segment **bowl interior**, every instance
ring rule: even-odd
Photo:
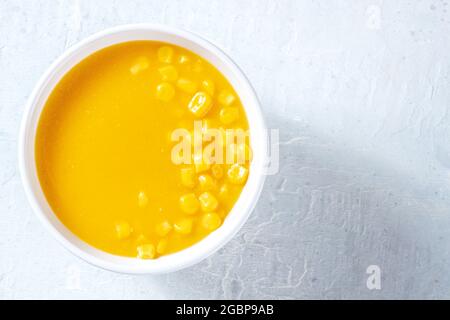
[[[160,26],[134,25],[110,29],[90,37],[70,49],[54,62],[37,85],[29,100],[22,124],[19,155],[20,168],[27,196],[35,212],[52,234],[68,249],[86,261],[103,268],[119,272],[136,273],[163,273],[177,270],[189,266],[202,260],[225,244],[241,227],[253,209],[263,185],[266,160],[267,139],[265,127],[256,96],[247,79],[234,63],[219,49],[205,40],[190,33]],[[93,52],[114,44],[134,40],[151,40],[171,43],[188,49],[203,57],[216,67],[230,82],[240,97],[248,118],[253,156],[248,180],[238,200],[221,227],[196,244],[179,252],[151,260],[141,260],[113,255],[94,248],[81,240],[63,225],[52,211],[42,191],[37,175],[35,160],[35,135],[40,114],[50,93],[62,77],[75,65]]]

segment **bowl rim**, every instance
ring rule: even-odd
[[[87,37],[63,52],[50,66],[39,79],[27,101],[21,123],[18,144],[18,158],[20,174],[27,198],[34,212],[47,230],[67,249],[75,255],[91,264],[104,269],[121,273],[138,274],[159,274],[171,272],[186,268],[203,260],[221,248],[233,238],[247,220],[249,216],[254,209],[263,187],[265,178],[264,168],[267,162],[267,151],[268,143],[267,130],[257,96],[247,77],[231,58],[213,43],[192,32],[164,25],[143,23],[145,24],[128,24],[106,29]],[[44,196],[46,207],[39,200],[43,193],[40,183],[36,184],[36,170],[34,154],[34,139],[30,142],[27,140],[30,134],[34,137],[36,132],[32,130],[32,116],[37,108],[41,108],[35,121],[37,123],[48,95],[44,98],[44,103],[39,103],[44,89],[49,87],[49,80],[70,59],[74,60],[74,54],[88,51],[87,46],[108,37],[123,33],[139,32],[159,33],[163,35],[181,38],[205,50],[220,61],[236,78],[240,85],[236,90],[242,99],[241,93],[245,93],[246,103],[242,103],[247,115],[251,132],[252,147],[256,136],[259,152],[252,162],[249,178],[237,201],[221,227],[193,245],[178,252],[152,260],[143,260],[114,255],[95,248],[81,240],[62,224],[49,206]],[[234,213],[232,221],[224,228],[229,221],[229,216]],[[83,55],[83,59],[99,49]],[[117,41],[112,44],[136,40]],[[252,125],[256,126],[256,132],[252,132]],[[57,84],[67,70],[57,79]],[[217,65],[204,57],[208,61],[219,69]],[[69,64],[73,67],[80,61]],[[48,92],[53,91],[53,84]],[[152,39],[156,41],[171,41]],[[226,75],[227,81],[232,81]],[[153,40],[148,38],[140,40]],[[252,109],[247,109],[250,104]],[[33,151],[30,155],[30,147]],[[242,210],[236,213],[238,209]],[[101,48],[110,46],[106,45]]]

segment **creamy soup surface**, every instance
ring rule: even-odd
[[[87,57],[68,72],[56,86],[47,101],[39,121],[36,140],[36,163],[39,179],[45,195],[54,212],[63,224],[77,236],[92,246],[115,255],[151,259],[182,250],[196,243],[221,226],[242,191],[248,176],[251,153],[248,139],[225,143],[229,129],[248,131],[247,118],[238,96],[228,81],[216,68],[191,51],[165,43],[149,41],[133,41],[105,48]],[[174,138],[173,132],[178,129],[187,132],[182,141],[192,141],[197,133],[203,143],[199,158],[193,150],[190,163],[174,161],[173,147],[181,141]],[[214,140],[202,134],[212,128],[217,129],[223,139],[217,140],[227,156],[232,151],[231,161],[217,161],[205,155],[205,147]]]

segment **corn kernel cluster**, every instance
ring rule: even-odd
[[[148,241],[144,235],[137,235],[136,242],[137,257],[141,259],[152,259],[170,252],[170,237],[189,237],[198,228],[211,232],[215,230],[221,226],[228,210],[225,204],[234,186],[241,186],[245,184],[249,173],[248,166],[251,159],[251,153],[249,145],[243,142],[228,146],[227,151],[230,155],[231,163],[219,163],[211,160],[214,155],[206,153],[207,147],[199,154],[193,153],[191,165],[182,164],[179,170],[180,184],[186,191],[179,196],[179,209],[182,214],[180,218],[174,221],[162,218],[152,231],[159,239],[155,242]],[[222,143],[225,151],[226,130],[232,128],[241,116],[235,103],[239,100],[231,90],[218,88],[212,79],[194,80],[177,69],[177,65],[181,66],[190,64],[192,72],[201,72],[204,67],[201,60],[194,61],[186,54],[177,55],[176,50],[169,46],[161,46],[157,52],[158,65],[153,68],[159,76],[160,82],[155,85],[155,97],[164,104],[173,100],[177,94],[181,93],[190,97],[187,104],[177,112],[183,115],[185,109],[192,119],[202,120],[202,134],[207,134],[210,129],[216,128],[220,129]],[[140,57],[130,66],[130,71],[133,76],[141,76],[144,70],[152,69],[153,67],[148,58]],[[133,236],[133,228],[129,223],[122,221],[116,224],[116,234],[119,239],[129,241]],[[139,191],[137,195],[137,206],[144,209],[151,203],[145,191]],[[214,110],[215,118],[206,118]],[[191,131],[188,138],[192,140],[195,134]]]

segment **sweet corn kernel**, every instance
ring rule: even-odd
[[[210,170],[211,164],[204,158],[202,154],[194,154],[193,157],[193,161],[196,174],[197,173],[199,173]]]
[[[188,79],[184,78],[181,78],[177,80],[177,87],[184,92],[192,94],[193,93],[197,90],[197,84],[194,82]]]
[[[222,201],[227,199],[229,195],[230,191],[229,190],[229,186],[227,184],[223,184],[219,189],[219,191],[218,196],[221,201],[222,199]]]
[[[164,221],[156,225],[155,230],[156,234],[162,237],[167,235],[172,229],[172,226],[169,221],[165,220]]]
[[[228,179],[231,183],[236,184],[241,184],[245,183],[248,175],[248,169],[243,166],[239,164],[234,164],[228,169],[227,173]]]
[[[115,224],[116,233],[117,237],[122,240],[127,238],[131,235],[132,231],[133,231],[131,226],[126,222],[119,222]]]
[[[164,82],[160,84],[159,84],[156,89],[156,97],[160,100],[165,102],[169,102],[174,96],[175,95],[175,91],[173,87],[170,83]]]
[[[189,110],[198,118],[200,118],[204,116],[208,113],[212,106],[212,101],[211,96],[207,93],[202,91],[198,91],[193,97],[190,101],[188,107]]]
[[[199,201],[197,198],[194,193],[190,193],[184,195],[180,197],[179,201],[180,207],[182,211],[188,214],[193,214],[197,212],[199,208]]]
[[[200,174],[198,178],[199,184],[202,191],[212,191],[217,189],[217,185],[214,179],[208,174]]]
[[[180,171],[181,182],[183,186],[190,188],[192,188],[196,186],[195,172],[193,168],[182,168]]]
[[[145,192],[142,191],[138,193],[138,206],[142,208],[147,206],[149,201],[147,195],[146,196]]]
[[[211,212],[217,209],[218,205],[218,202],[215,196],[209,192],[203,192],[199,197],[200,204],[202,211],[207,212]]]
[[[214,94],[215,88],[214,82],[212,80],[206,79],[207,80],[203,80],[201,84],[201,88],[211,96],[215,95]]]
[[[217,213],[207,213],[203,215],[201,219],[201,223],[204,228],[211,231],[216,230],[222,223],[222,221],[220,217]]]
[[[184,218],[179,220],[174,224],[174,229],[177,233],[184,234],[184,235],[187,234],[191,233],[192,229],[193,223],[192,219]]]
[[[144,70],[148,68],[150,64],[148,58],[144,57],[139,57],[136,61],[134,65],[130,68],[130,72],[134,75],[138,74],[139,72]]]
[[[219,179],[221,179],[223,176],[223,169],[222,165],[218,164],[213,164],[211,168],[211,172],[214,178]]]
[[[157,53],[159,61],[166,63],[171,63],[173,58],[174,52],[173,48],[166,46],[162,46],[164,47],[159,48]]]
[[[154,259],[156,254],[155,246],[152,244],[142,244],[137,247],[137,253],[138,251],[137,257],[140,259]]]
[[[159,68],[158,70],[164,81],[174,81],[178,78],[178,74],[177,70],[174,66],[170,65],[166,66],[164,66]]]
[[[236,121],[239,115],[239,111],[238,108],[234,107],[225,107],[221,109],[219,114],[220,120],[223,124],[227,125],[231,124]]]
[[[182,55],[178,56],[177,62],[180,64],[185,64],[189,62],[189,57],[185,55]]]
[[[218,96],[218,100],[221,105],[226,106],[230,106],[236,99],[236,97],[230,91],[225,89],[226,90],[222,90]]]
[[[158,243],[156,249],[156,250],[158,254],[162,254],[166,253],[168,245],[168,240],[166,239],[161,239]]]

